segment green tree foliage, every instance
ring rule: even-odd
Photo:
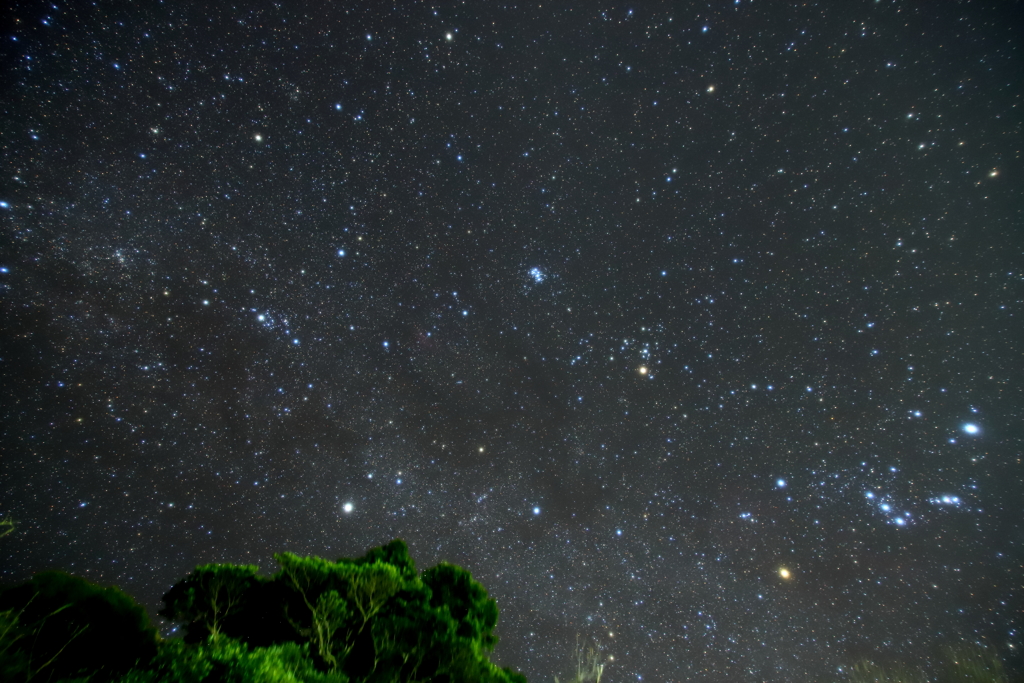
[[[130,683],[526,683],[520,674],[495,666],[486,656],[496,642],[497,605],[483,587],[461,568],[444,563],[419,575],[403,541],[394,541],[359,558],[331,560],[284,553],[275,556],[281,568],[271,576],[260,576],[256,567],[219,564],[199,566],[166,593],[162,615],[184,626],[185,638],[160,642],[141,608],[119,590],[102,588],[63,573],[42,573],[28,583],[0,593],[0,681],[116,681]]]
[[[240,612],[246,595],[257,581],[257,566],[215,565],[200,565],[184,580],[175,585],[164,597],[165,606],[160,614],[173,621],[185,621],[187,637],[194,641],[208,636],[215,639],[222,633],[226,623]]]
[[[227,565],[203,566],[165,595],[166,607],[162,614],[184,623],[190,640],[208,633],[207,648],[225,638],[256,651],[289,645],[303,648],[316,671],[352,681],[397,682],[411,681],[525,683],[521,675],[494,666],[486,656],[496,642],[497,604],[463,568],[443,564],[418,575],[405,543],[397,540],[357,558],[343,558],[336,561],[284,553],[275,556],[281,568],[271,577],[259,577],[253,568],[232,568]],[[223,593],[227,585],[233,586],[231,609],[222,608],[216,628],[212,626],[213,603],[217,600],[226,605],[225,598],[207,594],[217,585]],[[199,577],[226,576],[220,584]]]
[[[189,645],[181,640],[166,641],[150,668],[132,670],[117,683],[348,683],[348,679],[341,673],[325,673],[317,670],[312,659],[308,655],[308,647],[290,643],[266,647],[252,648],[241,642],[222,636],[197,645]]]
[[[930,676],[925,671],[900,664],[885,666],[869,661],[862,661],[850,668],[849,683],[927,683],[934,681],[941,683],[1008,683],[1008,679],[1001,661],[992,649],[974,643],[964,643],[956,645],[943,646],[937,668],[937,677]]]
[[[0,679],[7,681],[55,680],[89,676],[91,681],[113,680],[133,667],[148,664],[157,652],[157,635],[144,610],[118,588],[106,588],[63,572],[40,572],[29,582],[0,591]]]
[[[595,643],[583,640],[577,635],[576,643],[570,657],[572,670],[566,683],[600,683],[605,667],[599,645]],[[559,683],[559,678],[555,677],[555,683]]]
[[[7,517],[0,519],[0,538],[3,538],[11,534],[15,529],[17,523],[14,519]]]
[[[416,573],[414,561],[409,554],[407,545],[401,539],[395,539],[387,544],[370,550],[361,558],[340,558],[337,562],[357,565],[372,564],[380,562],[393,566],[399,571],[403,580],[412,580],[416,578]]]
[[[923,672],[900,665],[885,667],[870,661],[862,661],[852,667],[849,679],[851,683],[927,683],[927,678]]]
[[[1007,683],[1009,679],[1000,660],[992,650],[975,643],[965,643],[953,646],[944,646],[943,651],[943,665],[941,675],[941,683]]]
[[[457,635],[471,640],[489,650],[497,643],[497,638],[492,632],[497,623],[498,611],[496,603],[493,599],[489,599],[483,586],[474,580],[468,572],[457,566],[444,563],[423,573],[423,582],[431,591],[430,605],[435,609],[445,612],[454,620],[457,628]]]

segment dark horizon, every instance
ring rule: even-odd
[[[164,4],[15,2],[3,19],[0,208],[0,380],[3,386],[0,516],[20,522],[3,543],[0,580],[14,583],[50,567],[123,588],[155,615],[163,592],[201,562],[252,563],[272,572],[274,552],[349,558],[401,537],[422,570],[444,560],[466,567],[500,605],[494,662],[520,670],[534,683],[562,676],[577,633],[600,641],[608,657],[604,681],[830,681],[862,658],[927,666],[944,643],[982,642],[1021,671],[1022,401],[1021,2],[918,5],[897,0],[803,5],[732,0],[678,5],[338,3]]]

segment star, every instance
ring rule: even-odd
[[[770,2],[641,3],[571,12],[544,2],[523,14],[489,2],[465,6],[326,2],[312,14],[287,1],[260,15],[226,2],[200,20],[131,2],[115,15],[87,3],[71,14],[46,2],[4,33],[12,93],[4,113],[0,342],[5,401],[0,520],[6,584],[56,565],[127,588],[149,608],[198,562],[251,561],[270,568],[276,550],[348,558],[400,536],[422,566],[463,562],[499,603],[502,644],[491,660],[549,682],[576,640],[617,634],[604,681],[749,679],[771,683],[843,679],[864,655],[939,671],[938,652],[965,639],[1024,648],[1014,625],[1020,595],[992,590],[1013,567],[1007,533],[1019,524],[1011,472],[1019,452],[1015,380],[1020,272],[1012,149],[1020,117],[1008,104],[1019,69],[1012,2],[955,11],[938,2],[927,18],[929,44],[946,46],[919,59],[921,20],[883,7],[860,17],[826,3],[781,22]],[[8,535],[8,513],[23,523]]]

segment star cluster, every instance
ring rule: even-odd
[[[601,641],[610,681],[827,681],[864,656],[926,662],[940,644],[966,639],[987,644],[1019,668],[1022,474],[1021,54],[1009,3],[971,3],[934,7],[894,0],[797,5],[739,0],[707,4],[641,5],[448,3],[15,3],[4,31],[0,194],[3,418],[0,511],[20,523],[5,543],[0,577],[11,582],[52,566],[125,587],[155,614],[162,592],[197,564],[224,561],[269,565],[274,551],[348,557],[401,536],[422,568],[446,560],[468,567],[500,603],[498,661],[542,682],[563,674],[577,633]]]

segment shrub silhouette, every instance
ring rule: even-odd
[[[157,652],[157,634],[144,610],[116,586],[107,588],[63,572],[47,571],[38,574],[26,583],[0,591],[0,678],[6,681],[28,681],[38,678],[45,680],[90,676],[92,681],[113,680],[134,667],[147,665]]]

